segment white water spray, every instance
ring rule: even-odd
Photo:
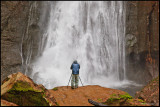
[[[55,3],[50,2],[51,7],[50,14],[50,20],[48,26],[46,30],[47,34],[43,34],[45,39],[47,36],[47,41],[44,50],[42,54],[32,65],[32,69],[33,69],[31,77],[36,83],[42,84],[49,89],[58,86],[66,86],[69,80],[71,73],[70,67],[75,58],[81,66],[80,71],[80,76],[82,81],[84,85],[100,85],[106,87],[117,87],[128,83],[125,73],[125,27],[125,6],[124,2],[120,1],[58,1]]]

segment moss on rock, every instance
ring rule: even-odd
[[[8,92],[13,90],[20,91],[34,91],[34,90],[29,84],[29,83],[22,81],[17,81],[9,91],[8,89]]]
[[[55,103],[57,106],[61,106],[56,102]]]
[[[119,94],[115,95],[117,94],[113,94],[109,97],[111,98],[108,98],[106,102],[104,103],[108,105],[117,104],[115,105],[119,104],[118,105],[120,104],[121,106],[121,103],[127,101],[128,99],[132,99],[132,95],[131,97],[128,93],[124,94]]]
[[[139,102],[144,103],[145,103],[145,101],[141,99],[138,99]]]
[[[102,99],[100,98],[96,99],[99,101],[102,101]]]
[[[21,81],[17,81],[10,90],[6,91],[8,92],[3,95],[2,96],[3,99],[8,101],[11,102],[12,102],[20,106],[49,106],[49,103],[45,100],[44,96],[45,96],[44,92],[42,92],[35,90],[31,87],[29,83]]]
[[[138,105],[142,106],[146,105],[146,102],[140,99],[132,99],[134,98],[127,93],[123,94],[119,94],[115,95],[117,94],[113,94],[109,97],[111,98],[108,98],[106,102],[102,103],[104,104],[112,106],[138,106]]]
[[[120,95],[119,94],[120,99],[132,99],[134,97],[130,96],[127,92],[126,94]]]
[[[57,91],[58,89],[58,87],[53,88],[54,91]]]

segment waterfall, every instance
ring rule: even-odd
[[[45,47],[42,53],[32,64],[32,72],[31,77],[36,83],[43,84],[47,88],[52,88],[58,86],[67,86],[71,73],[70,67],[73,61],[76,59],[80,65],[80,76],[82,81],[84,85],[100,85],[106,87],[114,87],[129,83],[126,76],[125,63],[125,3],[122,1],[61,1],[51,2],[50,0],[50,13],[49,22],[41,39],[42,40],[39,48]]]

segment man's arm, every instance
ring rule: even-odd
[[[71,70],[72,68],[72,64],[70,68]]]

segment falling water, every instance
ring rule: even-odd
[[[67,86],[71,73],[70,67],[75,58],[79,63],[81,67],[80,70],[80,76],[82,81],[84,85],[100,85],[106,87],[117,87],[129,83],[125,74],[125,38],[125,3],[122,1],[58,1],[56,2],[50,2],[50,14],[49,23],[43,36],[42,40],[48,39],[41,42],[40,46],[45,46],[42,54],[32,65],[32,69],[33,69],[31,77],[36,83],[42,84],[48,89],[52,88],[56,86]]]

